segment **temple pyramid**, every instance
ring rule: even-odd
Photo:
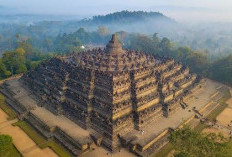
[[[185,107],[184,98],[190,93],[192,88],[196,86],[200,79],[196,74],[189,73],[189,68],[180,64],[169,58],[160,57],[150,54],[133,50],[124,50],[118,40],[116,35],[114,34],[109,42],[104,49],[98,49],[88,50],[84,52],[70,54],[63,56],[57,56],[46,61],[37,66],[34,70],[27,73],[21,78],[22,82],[36,97],[39,106],[44,107],[48,110],[57,115],[63,115],[77,124],[85,130],[90,130],[102,138],[101,144],[113,151],[117,149],[122,143],[122,139],[126,139],[130,133],[136,130],[141,132],[145,128],[161,118],[168,117],[182,107]]]

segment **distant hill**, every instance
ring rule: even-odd
[[[96,30],[96,28],[102,25],[106,26],[110,31],[115,32],[123,30],[123,31],[132,32],[137,32],[149,34],[151,33],[158,32],[165,35],[168,33],[176,31],[174,30],[179,27],[179,24],[174,20],[166,16],[161,13],[157,12],[134,11],[121,11],[119,12],[111,13],[106,15],[102,15],[94,16],[92,18],[80,20],[81,21],[73,21],[69,23],[68,27],[70,28],[74,28],[78,26],[81,27],[86,28],[89,30]]]
[[[125,11],[124,9],[124,11],[112,13],[106,15],[102,15],[94,16],[90,19],[85,19],[80,22],[86,23],[103,24],[104,24],[122,23],[122,24],[134,22],[143,22],[151,19],[156,20],[154,19],[161,20],[162,20],[170,22],[174,22],[175,21],[162,14],[158,12],[150,12],[140,11],[136,11],[130,12],[132,11]]]

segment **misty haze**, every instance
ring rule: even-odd
[[[0,0],[0,157],[32,157],[36,156],[45,157],[70,157],[74,156],[95,157],[105,157],[109,156],[120,157],[143,157],[147,156],[156,157],[232,157],[232,100],[231,96],[232,76],[232,2],[228,0],[196,0],[192,1],[176,0],[150,1],[128,0],[103,0],[99,1],[89,0],[48,0]]]

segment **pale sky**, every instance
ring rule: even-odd
[[[79,0],[0,0],[0,14],[30,14],[69,15],[77,15],[81,17],[89,17],[93,15],[105,14],[117,11],[125,10],[134,11],[140,10],[149,11],[158,11],[166,15],[179,21],[209,21],[232,22],[232,0],[83,0],[85,1]]]

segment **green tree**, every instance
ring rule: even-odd
[[[232,55],[229,56],[224,58],[217,61],[212,64],[209,71],[211,72],[211,73],[210,77],[218,81],[228,84],[232,85]]]
[[[13,141],[11,136],[7,135],[0,135],[0,156],[5,156],[6,153],[10,151],[9,150],[13,148],[13,142],[12,144]]]
[[[6,78],[7,77],[11,75],[11,72],[6,69],[5,65],[0,57],[0,79]]]
[[[35,67],[42,61],[42,59],[38,61],[27,61],[26,63],[26,67],[28,70],[32,70],[36,68]]]
[[[152,37],[153,42],[154,44],[154,48],[157,50],[155,51],[159,51],[159,48],[160,40],[158,36],[158,33],[154,33]]]
[[[20,41],[20,34],[18,33],[14,36],[16,36],[17,41]]]
[[[53,46],[54,47],[52,39],[48,38],[46,38],[43,42],[43,47],[47,48],[47,51],[49,51],[53,50]]]
[[[85,42],[88,42],[89,38],[89,34],[82,28],[81,28],[77,31],[71,34],[67,34],[65,33],[61,36],[62,35],[58,35],[56,41],[56,50],[60,53],[65,54],[63,53],[75,52],[79,52],[80,50],[81,43],[81,39],[85,40]]]
[[[81,50],[80,46],[69,46],[68,49],[68,53],[76,52],[80,52],[82,49]]]
[[[169,138],[170,143],[171,143],[176,151],[175,157],[227,157],[231,156],[231,151],[232,149],[230,144],[225,139],[222,135],[217,135],[213,133],[207,134],[202,134],[193,130],[188,126],[184,126],[183,128],[172,132]]]
[[[27,68],[25,64],[18,64],[16,68],[16,74],[18,74],[23,73],[27,71]]]
[[[8,51],[4,52],[2,56],[3,56],[2,59],[3,62],[7,69],[8,70],[10,71],[12,75],[14,74],[13,70],[14,64],[14,57],[12,52]]]
[[[99,26],[97,31],[100,36],[107,36],[109,33],[109,31],[107,27],[103,26]]]
[[[132,38],[130,42],[130,46],[129,48],[141,51],[153,53],[157,53],[154,48],[154,46],[152,42],[152,39],[145,35],[140,35],[138,34],[133,37]]]
[[[25,53],[24,49],[20,48],[17,48],[17,49],[13,51],[9,51],[4,53],[3,54],[2,60],[7,69],[7,70],[11,71],[12,76],[14,74],[16,74],[21,73],[26,71],[26,67],[25,63],[26,65]]]
[[[33,48],[31,44],[32,43],[30,43],[26,40],[22,41],[19,41],[18,44],[18,48],[20,48],[24,49],[25,53],[25,57],[27,58],[31,58],[33,54]]]
[[[169,56],[174,58],[177,61],[183,62],[181,63],[187,66],[191,68],[189,69],[193,72],[206,76],[208,75],[209,63],[208,59],[206,54],[197,51],[193,51],[191,48],[187,47],[179,47],[178,49],[173,51],[173,52],[169,54]]]
[[[161,41],[159,46],[162,52],[162,55],[169,55],[170,51],[172,47],[170,40],[168,38],[164,37]]]

